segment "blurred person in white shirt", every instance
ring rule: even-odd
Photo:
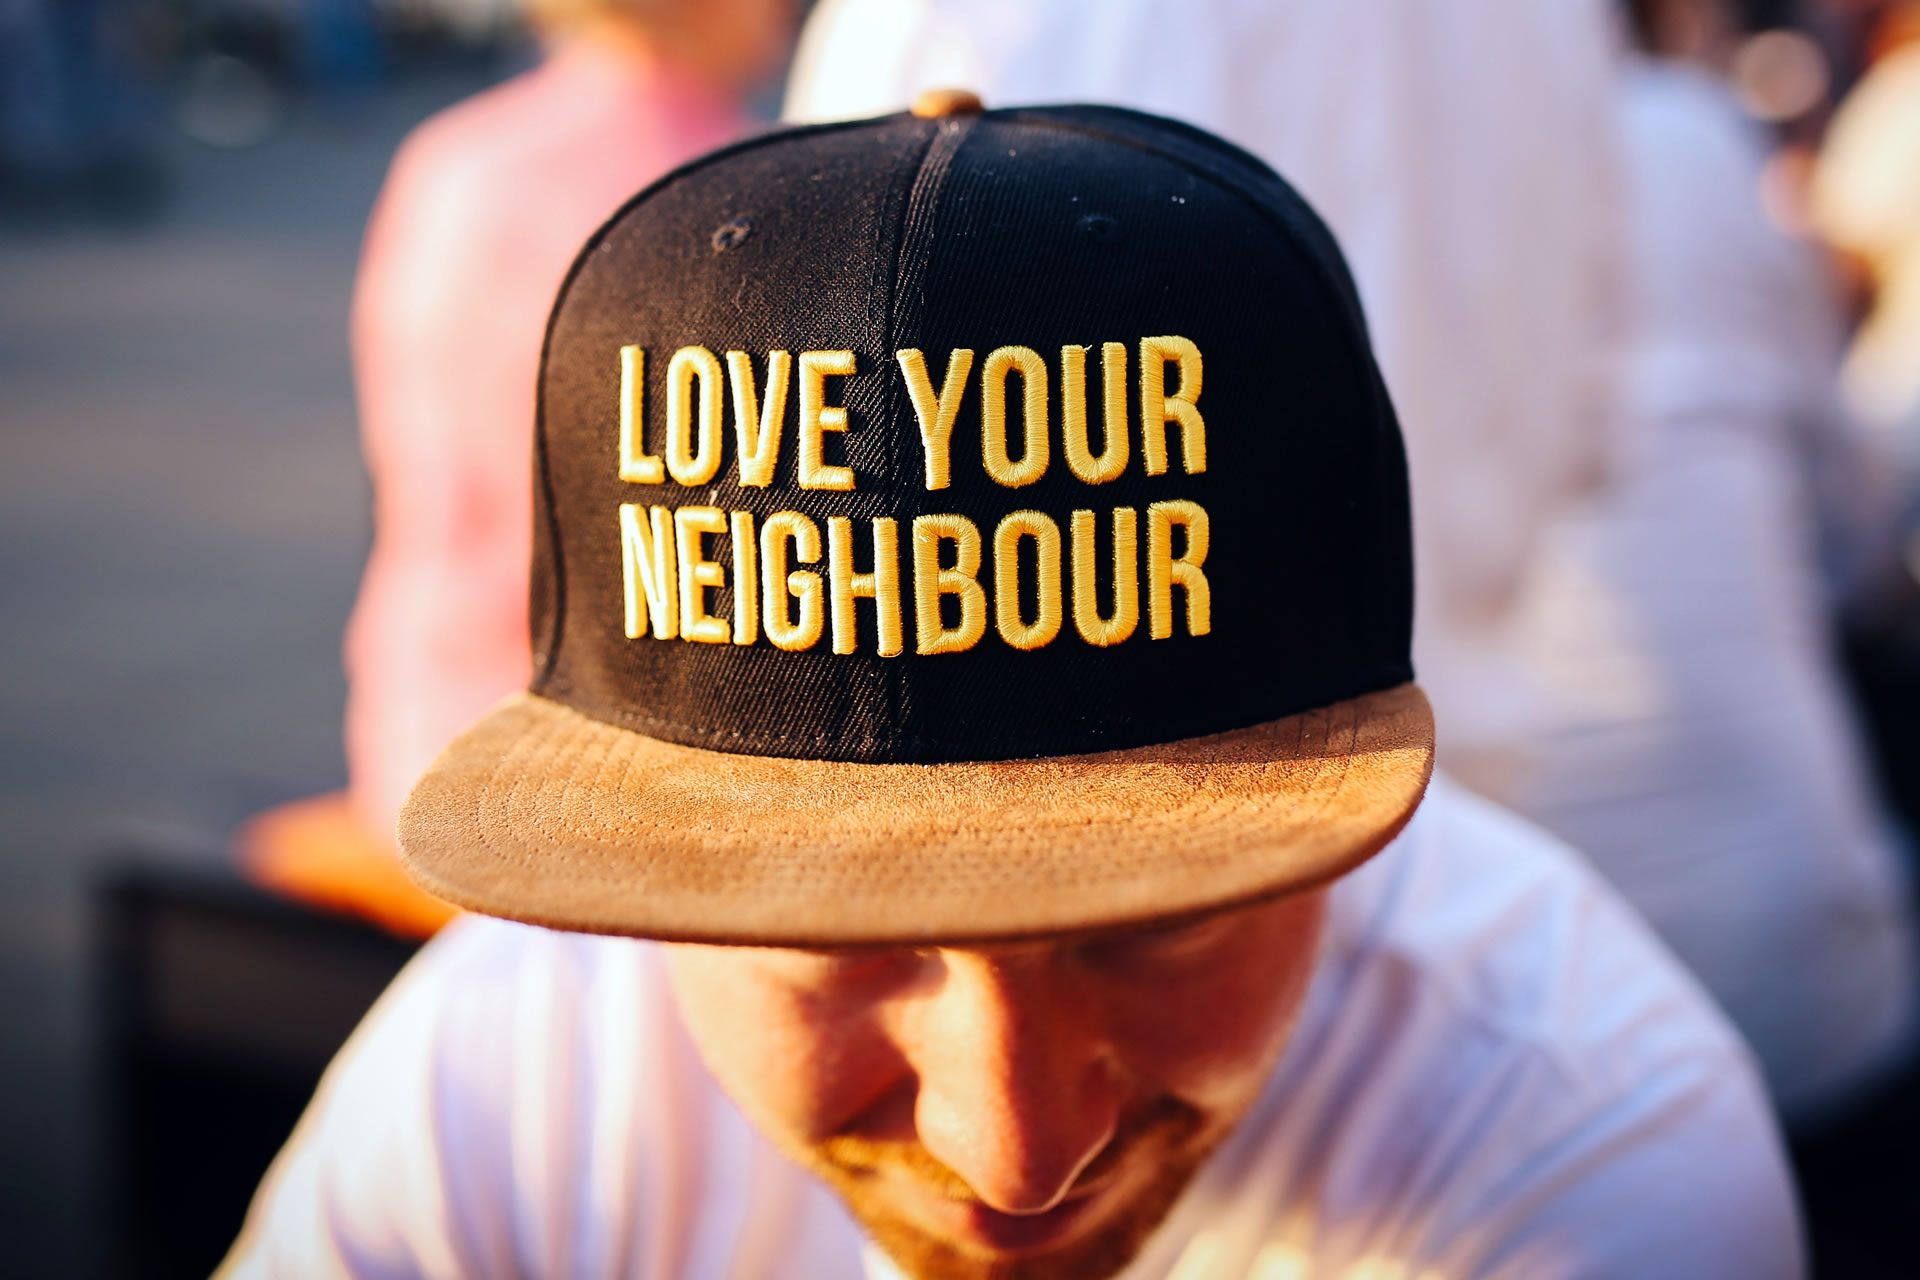
[[[1642,7],[1638,28],[1650,52],[1629,57],[1620,75],[1619,106],[1629,199],[1631,337],[1618,400],[1622,461],[1617,483],[1555,527],[1541,555],[1542,592],[1531,620],[1528,676],[1563,691],[1577,711],[1516,747],[1520,764],[1488,790],[1579,847],[1634,901],[1727,1008],[1757,1050],[1789,1123],[1816,1123],[1905,1060],[1914,1029],[1914,931],[1899,839],[1880,806],[1835,662],[1819,558],[1815,461],[1852,458],[1855,477],[1869,478],[1868,445],[1832,395],[1841,332],[1835,291],[1815,248],[1774,228],[1761,205],[1765,142],[1714,63],[1739,37],[1734,13],[1722,4],[1685,0]],[[1862,511],[1880,503],[1863,485],[1845,499]]]

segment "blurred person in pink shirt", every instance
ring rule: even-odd
[[[683,162],[751,130],[743,100],[780,67],[794,33],[795,0],[529,0],[527,8],[548,49],[541,65],[434,116],[410,134],[396,155],[368,228],[352,312],[351,337],[365,456],[374,489],[375,538],[344,644],[349,692],[345,730],[352,807],[371,831],[389,840],[399,806],[415,778],[461,727],[527,681],[531,438],[538,356],[552,300],[580,244],[623,200]]]

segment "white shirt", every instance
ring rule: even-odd
[[[1811,249],[1768,226],[1758,201],[1764,150],[1729,89],[1705,70],[1638,60],[1622,78],[1620,105],[1632,218],[1631,335],[1621,406],[1626,446],[1618,485],[1550,530],[1541,561],[1514,673],[1546,688],[1561,717],[1507,743],[1505,769],[1468,774],[1473,784],[1575,844],[1648,919],[1716,997],[1754,1047],[1790,1120],[1834,1104],[1904,1051],[1915,1021],[1913,927],[1900,856],[1877,805],[1831,655],[1817,564],[1808,454],[1859,452],[1829,404],[1838,325]],[[1851,501],[1863,508],[1871,495],[1852,485]]]
[[[1775,1131],[1749,1058],[1717,1013],[1638,922],[1561,846],[1503,812],[1439,779],[1406,834],[1334,889],[1324,950],[1295,1034],[1255,1110],[1203,1170],[1125,1280],[1286,1280],[1314,1276],[1433,1280],[1479,1277],[1769,1280],[1803,1273],[1794,1203]],[[679,1021],[656,946],[473,919],[452,926],[409,967],[347,1046],[263,1187],[226,1274],[243,1277],[621,1277],[672,1280],[850,1280],[886,1272],[832,1196],[763,1141],[710,1078]]]
[[[1502,740],[1538,719],[1540,691],[1510,679],[1506,627],[1541,530],[1572,498],[1602,477],[1611,461],[1608,397],[1619,324],[1620,196],[1611,105],[1614,38],[1607,0],[944,0],[824,0],[809,18],[789,81],[787,116],[805,121],[897,111],[926,87],[972,87],[993,107],[1080,101],[1120,104],[1185,120],[1228,138],[1277,168],[1332,226],[1357,281],[1376,353],[1404,430],[1412,482],[1417,577],[1415,663],[1436,710],[1443,761],[1452,747]]]

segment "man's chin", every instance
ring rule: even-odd
[[[964,1179],[913,1139],[878,1139],[851,1133],[835,1136],[796,1152],[840,1197],[870,1237],[913,1280],[1101,1280],[1120,1271],[1140,1250],[1239,1115],[1208,1115],[1170,1094],[1124,1116],[1105,1147],[1088,1163],[1059,1205],[1039,1214],[1000,1213],[984,1203]]]

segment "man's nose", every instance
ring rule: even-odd
[[[960,1176],[989,1207],[1011,1214],[1041,1213],[1061,1202],[1078,1175],[1115,1134],[1121,1089],[1111,1055],[1062,975],[1042,957],[949,952],[943,983],[917,1010],[911,1055],[919,1080],[914,1116],[918,1137],[929,1152]]]

